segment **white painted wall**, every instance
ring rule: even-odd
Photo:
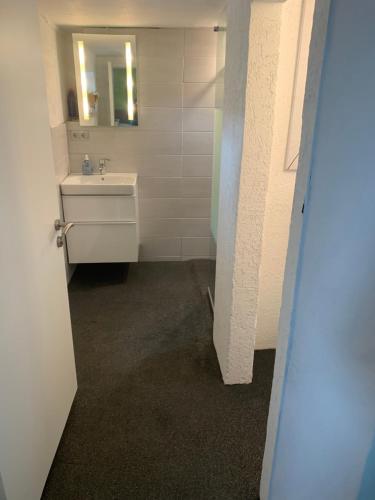
[[[126,26],[137,27],[141,26],[152,27],[156,26],[165,28],[174,27],[200,27],[215,26],[220,21],[219,14],[225,4],[225,0],[153,0],[141,1],[135,0],[131,1],[117,0],[110,0],[104,4],[100,1],[96,2],[89,0],[80,0],[78,9],[67,8],[60,0],[39,0],[42,9],[56,24],[64,26],[112,26],[121,27]]]
[[[300,244],[293,310],[289,320],[289,328],[280,339],[280,347],[288,346],[282,371],[277,373],[284,383],[274,387],[273,403],[279,398],[281,402],[276,420],[277,429],[270,490],[265,498],[299,500],[301,490],[305,498],[350,500],[356,498],[361,500],[374,498],[375,487],[374,402],[375,370],[374,304],[375,288],[375,225],[373,216],[375,209],[374,186],[375,181],[373,124],[375,111],[373,92],[375,84],[375,65],[374,61],[375,33],[373,27],[375,4],[369,0],[354,3],[349,0],[332,0],[331,5],[311,163],[311,179],[305,205],[302,239]],[[272,403],[271,416],[275,409]]]
[[[295,172],[284,169],[294,88],[294,81],[301,20],[302,4],[301,0],[289,0],[283,3],[252,2],[249,28],[247,81],[237,78],[246,62],[239,57],[247,55],[237,47],[227,58],[227,64],[234,66],[226,71],[224,109],[224,131],[222,151],[220,195],[223,199],[220,206],[216,293],[217,307],[215,311],[214,339],[224,378],[227,383],[251,382],[253,349],[276,348],[281,297],[295,179]],[[244,31],[237,29],[238,17],[243,15],[241,2],[232,2],[233,27],[228,23],[228,48],[233,44],[239,44]],[[312,17],[314,0],[306,0],[308,17]],[[304,93],[304,79],[299,81],[298,91]],[[293,129],[293,135],[300,134],[300,130]]]
[[[256,334],[256,349],[275,348],[277,343],[278,327],[286,256],[295,183],[295,170],[298,163],[298,158],[293,170],[286,170],[284,161],[287,153],[287,144],[294,144],[293,157],[298,153],[301,130],[301,120],[297,121],[292,129],[289,129],[291,112],[294,100],[304,95],[306,77],[308,48],[311,36],[311,28],[314,4],[314,0],[289,0],[281,5],[280,27],[280,38],[274,116],[272,151],[269,167],[269,175],[263,231],[261,263],[260,270]],[[304,17],[306,24],[306,29],[303,34],[305,38],[300,41],[302,50],[299,61],[300,77],[295,88],[294,84],[303,3],[305,3]],[[300,104],[299,112],[302,117],[302,108]]]
[[[249,383],[252,378],[253,353],[255,344],[258,301],[259,276],[262,254],[263,227],[273,139],[274,108],[279,49],[281,9],[280,4],[252,3],[250,20],[250,4],[246,1],[228,3],[227,51],[224,93],[224,114],[220,190],[215,306],[214,340],[224,381],[228,383]]]
[[[139,127],[129,129],[113,128],[88,128],[90,139],[86,141],[73,141],[69,135],[70,165],[72,172],[80,172],[83,154],[87,152],[97,168],[100,158],[106,157],[112,159],[107,164],[108,171],[120,171],[135,172],[139,174],[141,260],[175,260],[212,257],[213,251],[210,229],[210,209],[216,75],[216,47],[217,35],[211,28],[193,29],[138,29],[115,30],[117,34],[128,33],[137,35],[137,46],[139,97]],[[75,87],[71,33],[65,33],[66,73],[66,88]],[[77,129],[78,123],[68,123],[69,130]],[[84,32],[99,32],[85,28]],[[75,32],[83,31],[76,27]]]
[[[229,383],[235,379],[230,376],[229,354],[231,337],[233,298],[233,278],[235,262],[235,250],[237,203],[239,188],[245,116],[246,85],[249,39],[250,3],[245,0],[236,3],[232,2],[228,4],[227,15],[226,72],[225,78],[224,115],[222,139],[221,167],[219,193],[219,218],[218,223],[215,298],[214,342],[224,382]],[[251,348],[246,347],[246,354],[251,355]]]

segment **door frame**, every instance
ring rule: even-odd
[[[303,233],[303,209],[309,193],[310,172],[314,139],[314,133],[322,70],[326,45],[326,37],[330,10],[331,0],[316,0],[311,39],[303,114],[300,157],[297,174],[291,221],[289,240],[284,278],[281,310],[280,312],[279,329],[270,405],[268,418],[266,443],[263,461],[260,495],[261,500],[269,499],[273,462],[278,436],[278,426],[286,372],[287,356],[291,341],[291,327],[295,305],[294,301],[298,278],[299,259]]]

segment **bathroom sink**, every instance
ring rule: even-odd
[[[61,184],[61,191],[63,195],[134,195],[137,181],[137,174],[108,173],[101,175],[97,174],[89,175],[69,175]]]

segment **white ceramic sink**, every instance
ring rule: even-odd
[[[61,191],[63,195],[134,195],[135,193],[137,181],[137,174],[129,173],[108,173],[101,175],[96,174],[90,175],[69,175],[61,184]]]

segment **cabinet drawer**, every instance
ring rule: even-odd
[[[100,221],[135,221],[137,213],[136,198],[131,196],[74,196],[62,195],[64,215],[65,220],[71,222]]]
[[[138,261],[138,237],[137,224],[134,222],[111,222],[109,223],[78,223],[73,226],[66,235],[68,259],[70,264],[83,263],[127,262],[134,262]]]

